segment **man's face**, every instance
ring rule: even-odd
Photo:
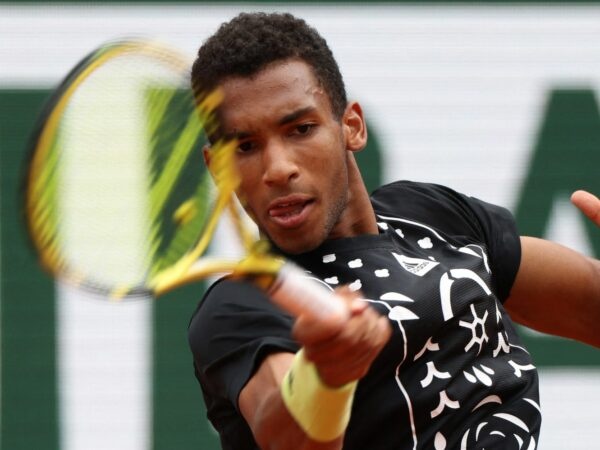
[[[333,116],[329,98],[306,63],[298,60],[287,60],[269,66],[254,76],[228,78],[220,85],[225,98],[219,108],[219,117],[221,128],[226,137],[236,137],[240,144],[235,158],[242,178],[238,194],[247,211],[263,232],[282,250],[294,254],[314,249],[329,237],[340,237],[343,233],[344,211],[348,202],[348,154],[343,124]]]

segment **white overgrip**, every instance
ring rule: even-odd
[[[302,316],[319,321],[326,325],[338,326],[348,318],[349,310],[342,298],[318,282],[309,278],[304,271],[292,263],[286,262],[279,272],[268,292],[273,302],[297,318]]]

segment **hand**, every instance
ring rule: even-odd
[[[581,190],[579,190],[572,194],[571,198],[571,202],[587,216],[591,220],[598,226],[600,227],[600,200],[594,195],[588,192]]]
[[[323,382],[333,388],[361,378],[366,374],[374,360],[391,336],[391,327],[387,318],[379,314],[364,301],[360,299],[358,294],[342,287],[335,292],[346,301],[350,312],[349,316],[345,323],[338,329],[328,332],[313,320],[308,320],[301,317],[297,320],[293,330],[294,338],[303,345],[306,358],[316,364],[320,376]]]

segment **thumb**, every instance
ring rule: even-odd
[[[600,200],[594,195],[588,192],[582,190],[578,190],[572,194],[571,198],[571,202],[587,216],[591,220],[597,225],[600,226]]]

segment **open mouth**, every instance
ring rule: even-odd
[[[268,214],[270,219],[277,224],[285,228],[295,228],[303,224],[307,218],[310,209],[314,201],[310,199],[298,199],[283,199],[273,203],[268,209]]]

